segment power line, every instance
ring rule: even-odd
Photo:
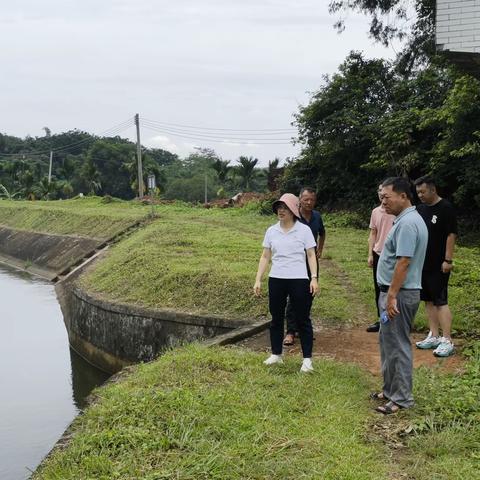
[[[158,133],[169,135],[191,140],[197,140],[218,143],[234,143],[242,145],[250,145],[254,144],[263,145],[288,145],[291,143],[291,139],[283,138],[258,138],[254,139],[250,138],[226,137],[222,137],[204,134],[195,134],[185,131],[158,128],[144,123],[143,126],[148,129]]]
[[[252,132],[263,132],[267,133],[278,132],[296,132],[297,130],[293,128],[264,129],[237,129],[221,128],[205,127],[195,126],[180,124],[173,123],[161,122],[154,120],[148,119],[141,117],[142,122],[148,121],[147,122],[161,126],[170,127],[177,127],[191,129],[196,130],[219,131],[226,131],[236,133],[246,132],[244,133]]]
[[[83,144],[92,141],[91,137],[54,149],[52,149],[41,151],[26,152],[12,153],[0,153],[0,157],[31,156],[38,156],[48,154],[52,151],[55,153],[58,153],[73,147],[75,147]],[[99,137],[111,135],[114,136],[126,130],[134,125],[133,118],[128,119],[98,134]]]
[[[257,136],[265,138],[259,138],[259,140],[265,139],[268,140],[285,140],[281,138],[266,138],[267,135],[274,137],[280,135],[286,136],[288,132],[265,132],[261,133],[257,132],[242,132],[236,133],[233,131],[214,132],[210,131],[199,131],[175,127],[169,127],[158,125],[147,120],[142,119],[142,124],[163,130],[167,130],[178,133],[191,134],[201,136],[207,136],[215,138],[221,138],[230,139],[232,138],[249,139]]]

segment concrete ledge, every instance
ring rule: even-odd
[[[205,341],[202,343],[208,347],[230,345],[250,337],[267,329],[270,324],[270,320],[263,319],[249,326],[241,327],[237,328],[231,332],[230,332],[216,337]]]
[[[81,289],[76,279],[80,273],[80,270],[66,280],[56,284],[57,295],[62,310],[70,344],[74,350],[92,364],[109,373],[115,373],[126,365],[154,360],[163,350],[185,343],[207,339],[230,333],[239,329],[246,335],[252,325],[246,320],[229,319],[213,315],[208,316],[179,312],[171,310],[162,310],[112,302],[94,296]]]

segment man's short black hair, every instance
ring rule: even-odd
[[[389,177],[382,182],[382,187],[392,186],[392,190],[397,193],[405,193],[407,197],[410,201],[413,201],[413,197],[411,183],[409,179],[404,177]]]
[[[432,187],[436,187],[437,186],[436,181],[434,177],[430,175],[425,175],[420,177],[414,181],[414,185],[417,186],[424,184],[425,184],[431,188]]]
[[[303,186],[300,191],[299,196],[300,197],[305,191],[316,195],[316,191],[313,187],[309,186]]]

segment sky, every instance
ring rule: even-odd
[[[333,73],[351,50],[363,51],[367,57],[394,57],[395,51],[375,44],[368,36],[368,20],[364,17],[352,14],[346,15],[346,30],[339,35],[332,26],[338,17],[328,13],[328,0],[138,0],[134,2],[125,0],[18,0],[4,3],[0,12],[0,60],[2,67],[0,78],[0,133],[21,137],[45,135],[43,127],[48,127],[53,134],[78,129],[100,135],[115,134],[135,140],[134,115],[139,114],[142,145],[163,148],[183,157],[194,151],[195,147],[212,148],[224,158],[234,161],[241,155],[258,157],[262,166],[278,156],[281,160],[298,154],[298,146],[293,146],[289,140],[296,135],[291,123],[300,105],[307,104],[311,94],[322,85],[324,75]]]

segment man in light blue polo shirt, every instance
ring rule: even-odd
[[[372,395],[375,399],[387,400],[386,404],[378,407],[377,411],[386,414],[396,413],[399,409],[413,407],[412,381],[413,363],[410,336],[411,327],[420,302],[420,297],[422,270],[428,239],[428,231],[422,218],[412,204],[412,192],[409,180],[402,177],[392,177],[383,182],[381,192],[382,205],[388,213],[396,216],[393,226],[386,239],[379,261],[377,271],[377,281],[380,288],[379,309],[383,317],[380,328],[380,347],[382,370],[384,380],[383,391]]]

